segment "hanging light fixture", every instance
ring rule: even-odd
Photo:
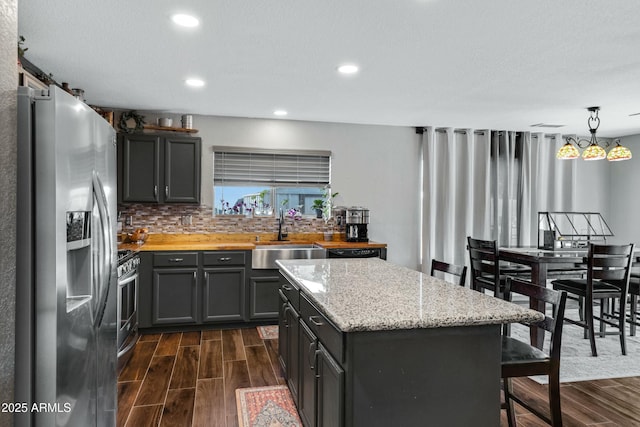
[[[632,159],[632,154],[630,150],[620,144],[619,139],[615,141],[617,145],[609,151],[608,155],[604,149],[610,146],[610,142],[599,142],[596,137],[597,130],[600,124],[600,120],[598,116],[599,107],[589,107],[590,116],[588,120],[588,125],[591,136],[589,140],[583,139],[577,139],[574,137],[566,137],[566,142],[558,151],[556,157],[563,160],[574,159],[580,157],[580,153],[577,147],[584,149],[581,157],[585,160],[597,160],[606,159],[610,161],[618,161]]]

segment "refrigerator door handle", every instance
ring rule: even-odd
[[[105,312],[112,272],[113,260],[113,243],[111,237],[111,220],[108,210],[108,204],[104,188],[97,173],[93,173],[93,189],[101,221],[101,228],[102,238],[104,242],[103,248],[104,252],[100,258],[103,263],[102,269],[105,273],[102,282],[98,291],[98,301],[96,315],[94,321],[95,325],[100,325]]]

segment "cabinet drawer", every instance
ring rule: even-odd
[[[315,333],[318,338],[328,350],[335,359],[342,363],[343,361],[343,333],[325,317],[307,298],[304,294],[300,294],[300,317],[311,330]]]
[[[173,267],[196,266],[198,265],[198,256],[197,252],[166,252],[161,253],[154,253],[153,265],[156,267]]]
[[[299,289],[295,285],[291,283],[285,278],[283,278],[283,283],[280,288],[281,291],[284,295],[289,301],[291,305],[296,311],[300,311],[300,304]]]
[[[204,252],[204,265],[207,266],[234,265],[245,265],[245,252],[241,251],[215,251],[213,252]]]

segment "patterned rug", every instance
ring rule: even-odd
[[[236,397],[238,412],[239,427],[302,427],[302,424],[298,416],[297,411],[287,386],[268,386],[266,387],[260,387],[236,389]]]
[[[265,340],[278,339],[278,326],[276,325],[271,325],[269,326],[258,326],[257,329],[259,335],[261,339]]]

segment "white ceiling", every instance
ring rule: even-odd
[[[640,115],[628,116],[640,112],[640,2],[636,0],[599,1],[593,0],[252,0],[55,0],[19,0],[19,34],[26,38],[27,58],[59,81],[84,89],[88,103],[109,107],[211,115],[273,118],[274,109],[288,109],[287,119],[410,126],[429,125],[587,134],[587,106],[601,106],[599,135],[613,137],[640,133]],[[177,28],[169,19],[174,12],[189,12],[200,18],[202,24],[196,29]],[[357,76],[345,77],[335,71],[342,62],[354,62],[362,68]],[[207,82],[203,89],[185,88],[184,79],[197,75]],[[565,124],[560,129],[530,128],[534,123]]]

